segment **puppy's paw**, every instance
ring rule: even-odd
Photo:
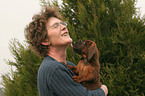
[[[75,82],[80,83],[81,81],[79,77],[79,76],[74,75],[73,77],[72,77]]]

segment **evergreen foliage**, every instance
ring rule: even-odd
[[[101,75],[101,82],[107,86],[109,91],[108,96],[145,96],[145,72],[144,74],[145,66],[145,24],[145,19],[141,19],[137,16],[136,11],[135,4],[136,0],[63,0],[63,4],[60,6],[58,5],[57,0],[51,0],[54,1],[50,4],[49,0],[41,0],[41,6],[51,6],[55,5],[60,7],[60,12],[67,22],[69,31],[71,36],[74,41],[81,40],[91,40],[95,41],[99,50],[100,55]],[[6,96],[11,96],[12,94],[15,96],[36,96],[38,95],[36,78],[37,80],[37,73],[40,63],[41,65],[42,58],[40,58],[25,45],[20,44],[17,40],[13,40],[10,44],[10,49],[13,55],[15,62],[8,60],[8,64],[17,68],[16,71],[11,70],[11,75],[9,74],[3,75],[4,92]],[[67,60],[73,62],[77,64],[80,59],[79,55],[73,52],[70,46],[67,51]]]
[[[16,60],[14,61],[7,60],[8,65],[16,67],[16,71],[14,71],[12,70],[10,74],[6,74],[1,77],[3,77],[3,81],[4,91],[5,96],[38,96],[37,83],[37,72],[40,65],[42,61],[42,59],[38,57],[35,53],[30,50],[30,48],[26,47],[25,46],[27,45],[23,45],[18,42],[19,41],[15,39],[10,42],[10,49],[14,59]]]
[[[145,82],[144,84],[145,78],[145,72],[144,74],[145,66],[144,68],[145,62],[145,29],[144,20],[141,19],[136,15],[135,0],[63,0],[62,8],[61,12],[63,15],[65,19],[66,17],[69,24],[68,29],[69,27],[70,34],[74,41],[81,39],[82,40],[91,40],[95,41],[98,47],[100,53],[101,75],[101,82],[107,86],[109,90],[109,92],[108,96],[144,96],[145,94]],[[68,54],[68,60],[69,60],[76,63],[76,65],[79,59],[74,55],[72,55],[76,53],[72,53],[71,48],[69,48],[67,53],[71,53],[72,54]]]
[[[0,96],[4,96],[4,89],[2,88],[0,88]]]

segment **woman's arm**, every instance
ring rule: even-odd
[[[105,89],[105,86],[102,86],[102,88],[98,88],[98,89],[92,91],[88,90],[82,85],[73,81],[72,76],[74,75],[70,69],[66,66],[61,64],[55,64],[57,65],[53,71],[51,75],[48,79],[48,84],[51,90],[57,94],[59,96],[106,96],[104,95],[108,93],[105,93],[105,90],[107,90],[107,86]]]

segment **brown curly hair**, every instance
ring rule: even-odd
[[[35,51],[40,57],[44,57],[48,54],[49,46],[42,45],[41,43],[45,41],[45,40],[49,38],[48,35],[47,27],[46,24],[48,23],[48,19],[51,17],[55,17],[61,20],[62,20],[62,18],[59,13],[58,10],[58,8],[56,7],[44,7],[39,14],[34,15],[31,22],[26,26],[25,30],[24,34],[25,32],[25,38],[26,38],[28,43],[29,43],[31,49]]]

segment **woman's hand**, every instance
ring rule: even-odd
[[[108,92],[108,88],[104,85],[101,86],[101,87],[105,93],[105,96],[107,96]]]

